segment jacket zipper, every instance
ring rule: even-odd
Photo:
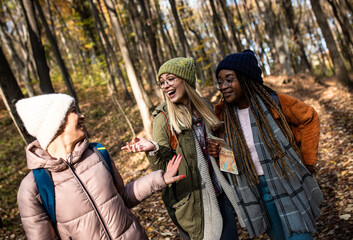
[[[102,218],[100,213],[99,212],[97,207],[92,198],[85,187],[80,179],[75,172],[71,165],[65,161],[64,161],[69,168],[80,185],[82,189],[83,189],[95,211],[98,217],[98,218],[102,225],[106,234],[107,234],[108,239],[110,240],[113,238],[110,235],[108,230]],[[70,164],[71,162],[71,155],[70,157]]]

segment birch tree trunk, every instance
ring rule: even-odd
[[[105,4],[106,4],[111,21],[112,27],[118,42],[120,50],[122,54],[127,73],[132,89],[134,96],[140,112],[143,123],[146,133],[147,138],[152,138],[152,122],[148,107],[144,100],[142,90],[138,82],[137,75],[133,66],[131,59],[122,31],[120,24],[118,20],[117,15],[113,2],[110,0],[105,0]]]

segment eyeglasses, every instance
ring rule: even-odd
[[[228,87],[237,79],[235,78],[229,78],[231,79],[227,79],[224,81],[217,81],[217,87],[216,85],[217,89],[219,89],[219,90],[223,87],[221,86]]]
[[[166,87],[166,83],[169,87],[170,86],[174,85],[175,81],[179,78],[174,76],[172,77],[167,78],[169,79],[162,79],[157,82],[157,84],[160,89],[164,89]]]

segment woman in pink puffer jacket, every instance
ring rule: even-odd
[[[44,168],[49,171],[54,184],[56,224],[54,228],[43,206],[32,170],[22,181],[18,194],[18,203],[22,222],[28,239],[54,239],[58,237],[62,239],[147,239],[147,235],[137,219],[132,213],[130,209],[156,192],[160,191],[169,184],[181,179],[186,176],[175,176],[180,163],[181,157],[173,157],[166,172],[156,171],[135,181],[125,185],[118,171],[112,162],[114,177],[96,153],[89,146],[89,142],[85,137],[83,121],[85,117],[76,111],[73,98],[64,94],[48,94],[20,100],[16,105],[17,110],[28,132],[38,139],[27,146],[26,152],[28,169]]]

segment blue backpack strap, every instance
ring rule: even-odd
[[[55,206],[55,200],[54,185],[49,172],[48,170],[41,168],[37,169],[32,170],[36,183],[42,202],[43,205],[51,220],[55,225],[56,223]]]
[[[102,144],[98,143],[90,143],[89,145],[97,154],[102,161],[103,163],[110,173],[112,177],[114,184],[116,187],[117,189],[117,185],[112,165],[109,154],[107,150]]]

